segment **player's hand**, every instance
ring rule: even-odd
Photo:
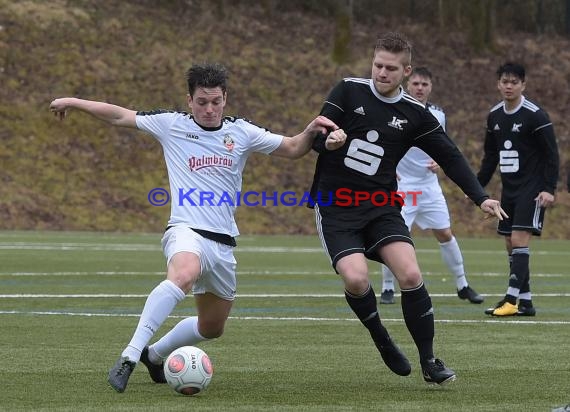
[[[341,128],[330,133],[327,137],[325,144],[325,148],[328,150],[335,150],[341,147],[345,144],[347,135],[345,133]]]
[[[307,126],[306,131],[312,134],[321,133],[325,135],[331,131],[337,130],[338,126],[331,120],[324,116],[319,115]]]
[[[499,201],[492,199],[486,199],[480,206],[481,210],[486,213],[486,218],[496,217],[500,220],[510,217],[506,213],[501,207]]]
[[[56,117],[60,120],[62,120],[66,117],[66,113],[68,108],[67,99],[63,98],[59,98],[61,99],[56,99],[51,102],[50,107],[49,107],[51,112],[53,112],[55,117]]]
[[[429,169],[432,173],[436,173],[439,171],[440,167],[435,161],[431,160],[431,162],[427,165],[428,171]]]
[[[552,206],[555,200],[555,197],[551,193],[543,191],[538,194],[538,195],[534,200],[539,202],[539,206],[541,207],[545,207],[546,208]]]

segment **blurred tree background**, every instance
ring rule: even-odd
[[[146,196],[153,187],[168,187],[161,147],[154,139],[139,131],[114,128],[75,112],[62,124],[54,119],[47,108],[54,97],[70,96],[107,101],[137,110],[160,108],[186,110],[184,73],[193,62],[220,61],[230,70],[229,102],[225,113],[249,118],[256,123],[285,134],[297,133],[320,109],[327,92],[344,76],[368,77],[376,36],[386,31],[401,31],[414,43],[413,65],[426,65],[435,73],[433,100],[447,111],[450,133],[476,171],[480,165],[486,113],[499,99],[494,72],[507,58],[520,61],[527,66],[527,96],[548,111],[555,125],[561,152],[561,174],[557,205],[547,216],[546,237],[568,238],[570,234],[570,199],[564,190],[570,159],[570,0],[251,0],[171,0],[163,3],[152,0],[109,1],[91,0],[0,0],[0,228],[121,231],[161,231],[169,215],[169,207],[152,207]],[[302,193],[309,188],[314,168],[314,153],[294,162],[258,155],[252,156],[245,169],[243,190]],[[237,217],[242,233],[314,233],[313,213],[305,207],[239,207]],[[494,222],[483,221],[480,214],[445,176],[441,178],[458,235],[486,236],[494,233]],[[487,188],[492,196],[499,196],[498,175]]]

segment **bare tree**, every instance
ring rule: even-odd
[[[544,33],[545,29],[544,13],[543,6],[543,0],[536,0],[536,24],[537,32],[540,34]]]
[[[470,42],[473,48],[478,51],[481,51],[485,49],[494,49],[495,46],[494,41],[495,0],[472,0],[465,3],[465,9],[469,24],[469,36]]]
[[[565,29],[566,35],[570,37],[570,0],[566,0],[565,3]]]
[[[350,58],[350,50],[349,46],[352,35],[352,25],[354,5],[354,0],[338,0],[335,12],[335,19],[336,23],[335,27],[334,42],[332,57],[333,61],[338,64],[342,64],[348,62]]]

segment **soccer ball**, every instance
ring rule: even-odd
[[[196,347],[190,346],[184,346],[175,350],[169,355],[164,364],[164,374],[169,385],[177,392],[186,395],[194,395],[206,389],[211,380],[213,372],[212,364],[207,354],[202,350]]]

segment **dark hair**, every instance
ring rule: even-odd
[[[411,77],[415,75],[427,78],[431,80],[432,78],[433,77],[431,72],[425,67],[415,67],[417,68],[413,68],[412,72],[409,77]]]
[[[502,75],[506,74],[513,75],[519,79],[524,82],[525,80],[525,69],[521,64],[512,62],[506,62],[497,69],[496,73],[499,80]]]
[[[375,48],[375,52],[382,50],[387,51],[393,53],[403,53],[407,54],[406,64],[407,62],[408,66],[411,62],[412,45],[404,36],[399,33],[395,32],[389,32],[380,36],[377,40]]]
[[[205,64],[194,64],[186,73],[189,94],[193,96],[196,89],[200,87],[209,88],[213,88],[220,87],[223,93],[225,94],[227,89],[227,81],[228,77],[226,68],[223,65],[215,63],[211,64],[207,63]]]

